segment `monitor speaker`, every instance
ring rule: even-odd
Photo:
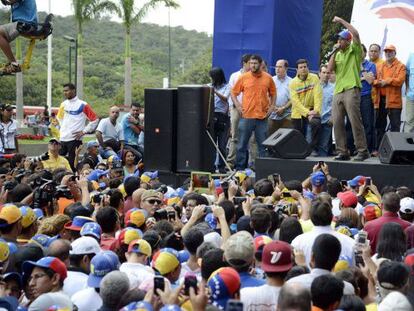
[[[381,163],[390,164],[414,164],[414,133],[386,132],[381,142],[379,149],[379,159]]]
[[[264,141],[263,144],[268,150],[271,156],[278,158],[291,159],[303,159],[310,155],[311,151],[309,144],[306,141],[302,133],[294,129],[282,128],[275,132]]]

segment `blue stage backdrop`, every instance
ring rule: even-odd
[[[222,67],[228,80],[231,73],[239,69],[241,56],[246,53],[255,53],[261,55],[267,62],[272,67],[277,59],[284,58],[288,60],[290,67],[295,67],[296,60],[300,58],[308,59],[311,70],[318,70],[323,6],[323,0],[215,0],[215,15],[213,49],[213,66]],[[274,74],[274,68],[269,68],[271,74]]]

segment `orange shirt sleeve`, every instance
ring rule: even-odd
[[[244,75],[243,75],[239,77],[239,78],[233,87],[231,92],[233,96],[237,96],[236,97],[241,93],[242,93],[244,88],[243,87]]]

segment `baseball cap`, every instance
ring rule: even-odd
[[[12,204],[8,204],[4,205],[0,212],[0,219],[5,221],[7,223],[0,224],[0,227],[5,227],[5,226],[13,224],[19,220],[22,216],[20,209],[16,206]]]
[[[20,273],[14,272],[8,272],[10,273],[5,273],[3,276],[4,281],[12,280],[16,280],[21,289],[23,285],[22,282],[22,275],[21,277]]]
[[[344,207],[354,207],[357,205],[358,201],[357,195],[352,191],[347,191],[343,192],[339,192],[337,195],[337,196],[340,200],[342,203]]]
[[[91,148],[92,147],[99,147],[99,143],[95,141],[89,141],[87,144],[87,149]]]
[[[25,261],[22,266],[23,273],[23,277],[27,279],[29,278],[31,273],[35,267],[38,267],[48,269],[52,269],[55,273],[59,274],[62,281],[67,277],[67,269],[64,263],[59,259],[55,257],[47,256],[49,257],[44,257],[35,262],[33,261]]]
[[[212,304],[219,308],[224,310],[226,307],[227,301],[233,297],[234,295],[240,288],[241,283],[239,274],[236,270],[230,267],[224,267],[214,271],[208,280],[207,284],[211,292]]]
[[[52,242],[59,238],[59,236],[58,235],[53,237],[43,234],[37,234],[31,238],[29,242],[33,242],[43,248],[47,248]]]
[[[133,240],[142,239],[143,235],[143,232],[140,230],[135,228],[129,227],[125,227],[127,228],[122,229],[118,237],[118,241],[119,245],[125,244],[129,245]]]
[[[141,182],[148,183],[152,180],[158,178],[158,171],[153,171],[155,172],[144,172],[141,176],[140,178]]]
[[[253,261],[254,255],[254,245],[253,238],[249,232],[245,231],[239,231],[233,235],[228,238],[224,245],[224,256],[226,260],[231,266],[238,267],[244,267],[248,265]]]
[[[405,197],[400,200],[400,212],[407,214],[410,214],[414,213],[414,199],[410,197]]]
[[[262,257],[262,263],[261,268],[266,272],[283,272],[288,271],[293,267],[292,258],[292,253],[291,246],[287,243],[283,241],[273,241],[264,246]]]
[[[161,193],[154,190],[146,190],[142,193],[141,197],[141,201],[144,201],[150,198],[155,198],[161,200],[162,200],[162,195]]]
[[[311,177],[311,184],[314,186],[319,186],[317,187],[324,185],[326,181],[326,177],[324,173],[320,171],[318,171],[313,173],[312,172],[310,179]]]
[[[374,220],[375,219],[381,216],[382,213],[380,208],[375,204],[371,203],[372,204],[367,204],[364,208],[363,215],[366,221]]]
[[[54,138],[52,138],[47,142],[49,143],[53,143],[60,144],[60,141]]]
[[[141,210],[137,208],[134,208],[127,211],[124,217],[124,222],[126,226],[129,226],[131,224],[136,225],[134,226],[141,227],[145,222],[145,216],[142,210]]]
[[[146,241],[142,239],[138,239],[129,243],[128,252],[138,253],[141,254],[145,255],[149,257],[151,256],[152,250],[150,244]]]
[[[2,110],[15,109],[16,107],[10,104],[6,103],[2,104],[0,106],[1,111]]]
[[[180,255],[179,252],[172,248],[163,248],[153,255],[153,268],[155,268],[161,275],[165,275],[175,270],[179,264],[183,261],[183,259]]]
[[[111,251],[103,251],[96,254],[92,259],[90,265],[90,273],[88,277],[87,286],[95,288],[99,288],[101,281],[105,275],[112,271],[119,269],[120,263],[117,255]]]
[[[0,262],[3,262],[7,260],[10,254],[9,246],[5,240],[0,238]]]
[[[363,185],[365,181],[366,177],[364,176],[359,175],[350,180],[348,180],[348,185],[351,187],[355,187]]]
[[[213,213],[209,213],[205,216],[204,220],[208,225],[211,229],[215,230],[217,226],[217,222],[218,223],[216,218]]]
[[[72,249],[71,249],[69,254],[74,255],[96,254],[102,251],[98,243],[95,238],[87,236],[83,236],[71,242]]]
[[[121,309],[119,310],[122,311],[153,311],[153,307],[152,306],[149,302],[144,301],[140,301],[138,302],[132,302],[127,305]]]
[[[80,231],[84,224],[90,222],[94,222],[94,220],[92,218],[84,216],[75,216],[72,221],[64,225],[65,229],[75,231]]]
[[[97,239],[98,240],[100,240],[102,232],[101,228],[99,224],[95,222],[86,222],[82,227],[80,231],[80,235],[83,236],[91,236]]]
[[[261,251],[260,250],[260,248],[272,242],[272,239],[270,237],[263,235],[261,235],[254,238],[254,248],[255,252]]]
[[[339,32],[337,36],[341,38],[349,41],[352,40],[352,34],[347,30],[341,30],[343,31]]]
[[[396,51],[396,47],[394,45],[390,44],[386,46],[385,45],[384,51],[390,50],[395,51]]]
[[[97,181],[103,176],[104,176],[108,174],[109,170],[103,170],[98,169],[91,171],[91,173],[87,176],[88,181]]]
[[[23,228],[27,228],[34,223],[37,219],[37,217],[33,210],[33,209],[28,206],[23,206],[19,208],[22,215],[22,226]]]
[[[246,178],[251,176],[253,175],[253,171],[250,169],[246,169],[242,171],[238,171],[235,173],[235,177],[238,178],[239,182],[242,183]]]
[[[33,210],[38,220],[40,220],[44,218],[44,214],[42,210],[39,208],[34,208]]]

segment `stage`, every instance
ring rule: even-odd
[[[349,180],[358,175],[370,176],[379,190],[386,185],[399,186],[407,186],[411,189],[414,189],[414,165],[406,165],[384,164],[380,163],[378,158],[372,158],[368,159],[363,162],[343,161],[334,161],[332,157],[309,157],[305,159],[291,159],[269,158],[257,158],[255,163],[256,171],[256,180],[264,178],[273,173],[279,173],[284,180],[291,180],[295,179],[302,180],[306,179],[312,172],[312,167],[319,161],[323,161],[329,166],[330,175],[340,180],[344,179]]]

